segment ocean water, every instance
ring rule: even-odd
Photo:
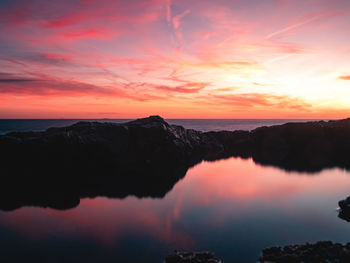
[[[235,130],[251,130],[261,126],[269,126],[283,124],[289,122],[300,122],[313,121],[308,119],[297,120],[295,119],[167,119],[166,121],[171,124],[180,125],[189,129],[194,129],[202,131]],[[17,131],[42,131],[52,127],[62,127],[71,125],[80,121],[91,121],[106,122],[121,123],[132,120],[130,119],[0,119],[0,134]]]
[[[252,159],[231,158],[212,162],[205,161],[189,169],[183,179],[179,180],[163,198],[138,198],[132,195],[122,199],[99,196],[92,198],[82,198],[78,207],[64,210],[29,206],[10,211],[0,211],[0,262],[85,262],[161,263],[166,255],[174,250],[197,251],[207,250],[213,252],[226,263],[256,263],[264,247],[330,240],[341,243],[350,242],[350,223],[338,218],[337,207],[338,201],[350,195],[350,173],[342,168],[327,169],[313,174],[285,171],[279,168],[257,165]],[[200,130],[229,130],[242,129],[249,130],[262,125],[280,124],[288,120],[168,120],[169,122]],[[42,130],[52,125],[63,126],[75,122],[76,120],[23,121],[27,123],[15,120],[11,125],[3,121],[1,130]],[[30,126],[30,121],[36,125]]]

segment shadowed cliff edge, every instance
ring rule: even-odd
[[[202,132],[184,128],[180,126],[170,125],[157,115],[121,124],[90,122],[82,122],[63,128],[50,128],[43,132],[15,132],[0,136],[0,154],[2,170],[0,196],[0,210],[12,210],[22,206],[31,205],[64,209],[72,208],[79,204],[79,198],[101,196],[123,198],[129,195],[140,197],[163,197],[174,185],[177,181],[185,176],[188,168],[203,160],[216,160],[233,156],[247,158],[252,157],[255,162],[264,165],[272,165],[288,170],[315,172],[326,168],[335,167],[350,168],[350,157],[347,153],[350,149],[350,119],[324,122],[292,123],[269,127],[263,127],[250,131],[236,131]]]

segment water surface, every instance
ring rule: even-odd
[[[231,131],[236,130],[252,130],[258,127],[265,126],[269,126],[283,124],[289,122],[300,122],[313,121],[308,119],[237,119],[166,119],[167,122],[171,124],[180,125],[188,129],[193,129],[201,131],[210,131],[227,130]],[[0,134],[17,131],[42,131],[52,127],[62,127],[71,125],[80,121],[93,121],[104,122],[121,123],[131,121],[131,119],[0,119]]]
[[[289,172],[276,168],[257,165],[250,159],[231,158],[214,162],[204,162],[188,170],[186,176],[176,184],[170,192],[162,199],[128,197],[124,199],[110,199],[103,197],[82,199],[78,207],[67,210],[56,210],[48,208],[24,207],[11,212],[0,211],[0,261],[5,262],[151,262],[161,262],[165,255],[176,249],[183,250],[207,250],[212,251],[225,262],[256,262],[262,249],[269,246],[329,240],[340,242],[350,242],[350,224],[337,217],[337,202],[350,194],[350,174],[344,170],[336,169],[325,170],[316,174]]]

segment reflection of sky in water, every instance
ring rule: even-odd
[[[241,262],[255,262],[262,248],[273,245],[281,245],[322,240],[345,242],[350,241],[350,224],[337,218],[337,202],[350,194],[350,175],[346,172],[338,169],[326,170],[318,174],[306,174],[288,173],[275,168],[256,165],[253,161],[233,158],[212,163],[204,162],[189,170],[185,178],[176,184],[171,192],[163,199],[139,199],[131,197],[122,200],[105,198],[83,199],[77,208],[63,211],[29,207],[10,212],[0,212],[0,258],[11,256],[11,259],[39,260],[48,259],[52,262],[70,261],[75,262],[118,262],[121,258],[123,262],[160,262],[163,256],[175,249],[200,250],[209,250],[214,252],[226,262],[237,260]]]

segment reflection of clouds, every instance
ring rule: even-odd
[[[251,159],[247,160],[232,158],[215,162],[204,162],[190,169],[184,179],[177,183],[171,192],[167,194],[165,198],[159,199],[129,197],[123,200],[106,198],[82,199],[80,204],[77,208],[63,211],[37,208],[23,208],[10,212],[0,212],[0,225],[10,228],[29,238],[36,239],[44,239],[52,237],[75,237],[93,240],[107,246],[118,244],[118,240],[128,237],[146,236],[156,241],[176,247],[193,247],[201,240],[196,240],[196,233],[188,233],[192,225],[216,228],[223,228],[235,223],[235,220],[242,220],[247,214],[264,213],[272,210],[292,217],[299,217],[309,221],[308,215],[297,215],[296,210],[300,209],[300,204],[311,202],[315,199],[327,198],[335,193],[345,192],[350,186],[348,173],[339,169],[325,170],[315,175],[287,172],[271,167],[264,167],[254,164]]]
[[[128,198],[124,200],[101,198],[94,199],[82,199],[80,204],[77,208],[64,211],[60,211],[51,209],[31,208],[22,208],[10,213],[5,213],[0,216],[0,224],[9,226],[27,237],[37,239],[45,239],[53,236],[76,237],[96,240],[107,246],[113,245],[120,239],[130,236],[148,236],[160,242],[177,246],[184,245],[189,247],[194,245],[194,239],[185,233],[178,231],[173,227],[173,223],[176,219],[171,210],[158,204],[151,199],[139,200],[135,198]]]
[[[286,172],[277,168],[269,167],[263,167],[259,165],[255,165],[252,160],[235,159],[231,159],[214,162],[205,162],[191,169],[188,174],[187,183],[188,187],[195,187],[204,191],[196,191],[192,192],[201,199],[201,193],[207,197],[213,197],[213,201],[227,198],[242,199],[243,202],[254,200],[263,200],[268,202],[281,200],[289,198],[304,192],[316,192],[323,191],[331,186],[338,188],[344,189],[344,184],[348,182],[346,173],[338,169],[329,170],[325,170],[316,175],[309,176],[307,173]],[[339,180],[344,183],[340,185]]]
[[[291,215],[295,213],[297,199],[302,200],[326,198],[335,193],[346,191],[350,185],[348,173],[339,169],[325,170],[317,174],[310,175],[306,173],[290,172],[286,172],[277,168],[260,166],[255,164],[251,159],[247,160],[231,158],[231,159],[212,162],[204,162],[190,169],[187,174],[185,181],[180,181],[174,188],[170,195],[174,194],[181,195],[182,202],[176,204],[180,209],[182,215],[194,209],[206,209],[210,210],[212,215],[209,219],[221,224],[226,224],[233,218],[245,217],[244,213],[253,213],[256,209],[264,213],[264,208],[273,209]]]

